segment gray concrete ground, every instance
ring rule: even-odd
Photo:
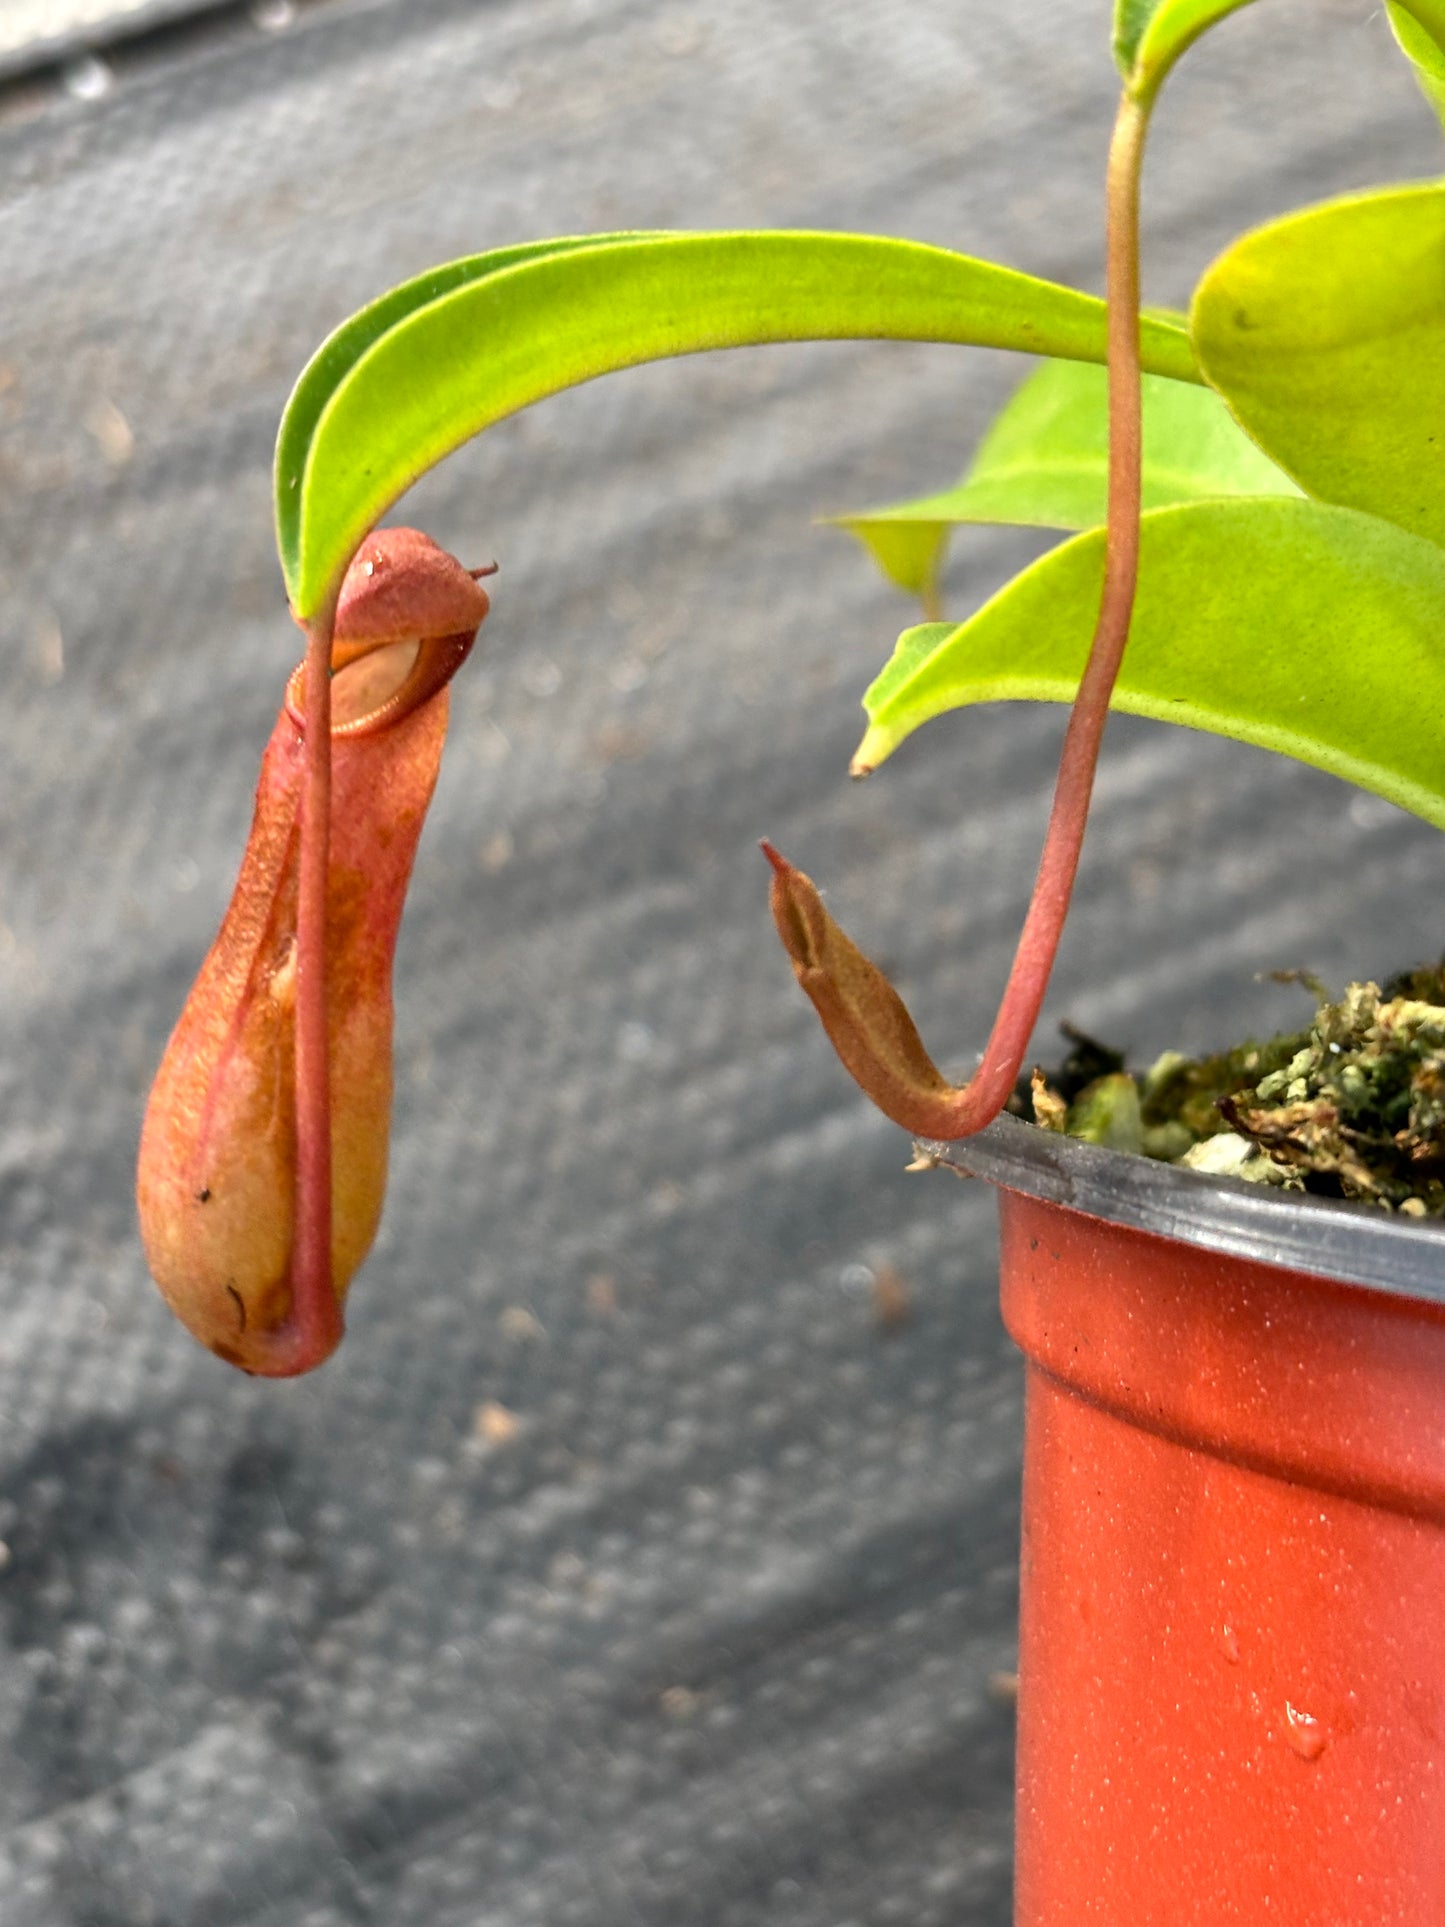
[[[267,462],[286,389],[320,336],[358,302],[432,261],[521,237],[626,225],[819,225],[904,231],[1098,285],[1098,183],[1111,99],[1104,0],[847,0],[781,7],[756,0],[328,0],[271,37],[244,27],[156,43],[93,102],[38,84],[0,102],[0,560],[7,700],[0,710],[0,1540],[0,1916],[9,1927],[937,1927],[1008,1919],[1011,1707],[990,1681],[1012,1665],[1021,1376],[994,1307],[990,1197],[902,1171],[907,1149],[839,1073],[772,939],[756,836],[772,834],[905,985],[940,1052],[964,1063],[983,1037],[1033,865],[1059,717],[1043,710],[983,712],[935,723],[869,786],[846,784],[860,692],[910,612],[814,514],[945,482],[1016,371],[1001,357],[886,345],[740,353],[617,377],[503,426],[424,483],[406,512],[452,548],[504,565],[482,658],[468,668],[401,949],[395,1172],[387,1219],[338,1359],[316,1380],[278,1387],[232,1375],[175,1327],[145,1280],[129,1191],[146,1080],[231,886],[259,751],[295,651],[270,544]],[[1304,962],[1337,979],[1439,951],[1439,846],[1420,825],[1261,753],[1132,724],[1113,731],[1078,909],[1050,1008],[1144,1051],[1294,1014],[1260,969]],[[1147,190],[1148,295],[1173,303],[1238,224],[1327,191],[1439,167],[1439,140],[1371,5],[1281,3],[1244,13],[1197,52],[1164,101]],[[1020,537],[977,531],[956,545],[949,600],[962,610],[1029,551]],[[909,1321],[880,1326],[875,1282],[889,1271],[907,1288]]]

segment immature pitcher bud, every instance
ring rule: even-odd
[[[299,806],[304,747],[298,670],[263,758],[251,831],[228,912],[168,1044],[149,1100],[141,1138],[137,1189],[141,1231],[151,1269],[168,1303],[195,1336],[218,1355],[252,1373],[289,1374],[320,1362],[285,1343],[292,1309],[296,1206],[295,1006]],[[439,765],[447,718],[447,683],[464,658],[489,607],[487,594],[461,564],[415,530],[379,530],[362,545],[345,578],[337,611],[332,657],[332,770],[326,936],[332,1163],[331,1287],[340,1301],[375,1236],[384,1194],[392,1081],[392,962],[408,878]]]
[[[813,882],[766,843],[762,846],[772,867],[771,905],[776,927],[792,961],[797,981],[810,997],[845,1068],[886,1115],[924,1136],[929,1126],[916,1120],[919,1108],[947,1093],[949,1086],[924,1049],[907,1008],[882,972],[864,955],[829,914]]]
[[[798,984],[807,993],[844,1068],[886,1116],[917,1136],[949,1139],[979,1128],[988,1116],[972,1117],[972,1088],[951,1086],[926,1052],[911,1016],[887,978],[851,940],[827,910],[813,881],[765,842],[761,845],[773,871],[770,898],[775,925],[791,960]]]

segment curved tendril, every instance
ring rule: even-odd
[[[326,924],[330,833],[331,761],[334,738],[371,735],[399,724],[443,690],[469,655],[479,630],[417,638],[417,657],[401,687],[365,715],[332,727],[331,683],[334,673],[397,643],[394,638],[349,639],[337,636],[335,596],[305,627],[306,656],[288,682],[285,705],[303,734],[305,762],[301,798],[296,947],[295,1066],[296,1169],[295,1230],[288,1270],[290,1309],[283,1320],[259,1336],[250,1371],[261,1376],[294,1376],[313,1370],[337,1348],[344,1333],[344,1311],[332,1277],[332,1145]],[[497,572],[494,564],[468,572],[474,580]]]
[[[251,1367],[261,1376],[292,1376],[311,1370],[334,1351],[345,1330],[342,1307],[332,1282],[332,1156],[326,936],[330,828],[332,640],[336,595],[305,627],[307,646],[302,668],[305,757],[301,797],[296,946],[295,1063],[296,1181],[293,1243],[288,1267],[291,1302],[286,1318],[263,1335],[264,1354]]]
[[[1106,548],[1100,607],[1090,653],[1070,715],[1034,889],[1008,980],[983,1057],[973,1077],[961,1088],[947,1083],[928,1057],[896,992],[831,920],[811,882],[765,846],[774,870],[772,897],[775,920],[799,981],[812,1000],[846,1068],[885,1114],[918,1136],[949,1140],[972,1135],[999,1114],[1015,1086],[1049,981],[1075,881],[1108,706],[1128,636],[1138,572],[1142,406],[1139,340],[1139,183],[1150,102],[1124,94],[1110,146],[1107,186],[1109,452]]]

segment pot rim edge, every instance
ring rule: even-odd
[[[1445,1223],[1406,1219],[1366,1205],[1283,1191],[1263,1184],[1202,1173],[1060,1135],[1004,1114],[975,1136],[952,1144],[918,1139],[919,1151],[955,1172],[1090,1216],[1234,1257],[1445,1305]]]

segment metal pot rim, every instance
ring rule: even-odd
[[[1085,1143],[1003,1115],[974,1137],[950,1144],[919,1140],[920,1151],[959,1173],[1091,1216],[1235,1257],[1445,1305],[1445,1222],[1411,1220],[1373,1207],[1290,1192],[1243,1180],[1214,1176]]]

